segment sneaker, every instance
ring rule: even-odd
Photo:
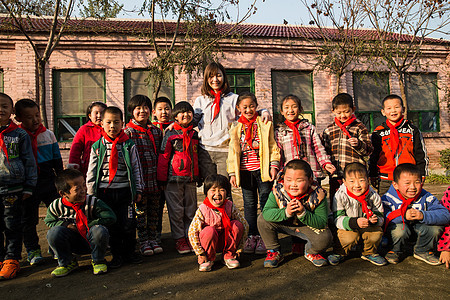
[[[207,272],[211,271],[212,267],[214,263],[213,261],[208,261],[199,265],[199,271],[203,272]]]
[[[398,253],[393,251],[389,251],[385,256],[385,259],[391,264],[398,264],[399,262],[399,255]]]
[[[39,249],[35,249],[37,250],[32,250],[28,252],[27,259],[31,266],[32,265],[37,265],[41,264],[44,260],[43,256],[42,258],[41,250]]]
[[[151,241],[149,242],[151,247],[152,247],[154,254],[159,254],[163,252],[163,248],[161,247],[157,241]]]
[[[191,252],[191,250],[188,244],[187,243],[185,238],[181,238],[176,241],[176,250],[181,254],[186,254]]]
[[[107,273],[107,266],[105,262],[106,261],[95,263],[93,260],[92,262],[93,270],[93,274],[96,275],[103,274]]]
[[[141,256],[141,255],[136,252],[134,252],[130,255],[126,256],[123,257],[123,261],[126,263],[135,264],[140,264],[144,261],[143,260]]]
[[[283,257],[280,251],[271,250],[267,250],[267,254],[266,258],[264,262],[264,267],[267,268],[274,268],[278,267],[279,263],[280,263],[283,261]]]
[[[8,259],[3,261],[3,264],[0,273],[0,280],[12,279],[16,277],[17,274],[20,269],[19,262],[20,261],[12,259]]]
[[[362,255],[361,258],[370,262],[375,265],[379,266],[383,266],[387,264],[387,260],[378,254],[374,254],[370,255]]]
[[[240,266],[240,264],[238,260],[234,258],[229,258],[231,259],[225,259],[224,261],[225,265],[229,268],[227,269],[232,269],[239,268]]]
[[[331,265],[335,266],[337,265],[344,260],[344,256],[339,254],[333,254],[335,253],[328,255],[327,259],[330,264]]]
[[[108,264],[110,268],[115,269],[120,268],[122,266],[123,262],[123,261],[122,257],[118,256],[113,256],[112,260]]]
[[[292,254],[297,255],[302,255],[304,252],[305,248],[305,244],[303,243],[293,243],[292,246]]]
[[[69,265],[61,267],[62,266],[59,266],[54,270],[51,272],[51,275],[58,278],[58,277],[62,277],[66,276],[74,270],[78,268],[78,264],[76,260],[74,259]]]
[[[245,242],[243,252],[247,254],[251,254],[255,252],[256,245],[257,241],[257,237],[255,236],[249,236]]]
[[[433,252],[418,253],[414,252],[414,258],[421,260],[428,264],[433,265],[438,265],[442,264],[439,260],[439,258],[435,256]]]
[[[266,249],[265,245],[261,237],[260,236],[256,236],[257,241],[256,243],[255,250],[255,254],[260,255],[265,254],[267,250]]]
[[[310,254],[305,252],[305,258],[313,263],[316,267],[320,267],[328,264],[328,262],[322,255],[318,254]]]
[[[145,242],[140,243],[140,253],[144,256],[150,256],[154,254],[154,251],[151,246],[149,241],[145,241]]]

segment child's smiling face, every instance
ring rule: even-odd
[[[253,100],[252,98],[248,97],[243,99],[240,101],[237,107],[242,116],[243,116],[248,120],[252,119],[255,116],[256,112],[257,105]]]
[[[298,118],[300,114],[302,108],[298,106],[297,102],[292,99],[287,99],[287,100],[283,102],[281,113],[285,118],[287,120],[291,122],[295,122]]]
[[[187,112],[182,112],[178,113],[175,117],[175,120],[183,127],[188,127],[191,123],[193,119],[193,115],[192,111],[185,111]]]
[[[422,179],[419,175],[406,172],[402,172],[399,177],[397,181],[398,182],[393,181],[392,184],[395,189],[406,199],[413,198],[418,194],[421,192],[422,187],[423,183]]]
[[[303,195],[307,193],[311,185],[312,185],[313,179],[307,176],[305,170],[297,170],[289,168],[285,170],[284,181],[284,188],[290,195],[295,197]]]
[[[135,107],[132,114],[133,115],[133,119],[139,123],[140,124],[145,126],[148,123],[150,114],[150,108],[146,105],[141,105]]]
[[[153,113],[159,122],[169,122],[170,120],[170,116],[172,112],[171,108],[169,104],[165,102],[158,102],[153,110]]]
[[[348,190],[356,196],[360,196],[364,194],[369,188],[369,181],[367,175],[363,174],[359,172],[353,172],[349,174],[346,174],[344,179],[343,180],[344,183]]]
[[[392,123],[393,124],[397,123],[403,116],[404,110],[404,108],[402,104],[400,99],[396,98],[392,98],[394,99],[389,99],[384,102],[383,107],[381,111],[382,115],[386,117],[388,121]]]
[[[84,202],[86,198],[87,192],[86,182],[83,176],[80,176],[68,182],[71,187],[68,193],[60,192],[61,196],[63,196],[68,202],[73,203],[82,203]]]
[[[337,106],[334,110],[333,108],[333,112],[335,116],[339,121],[339,122],[344,123],[351,118],[355,110],[354,106],[353,108],[348,105],[337,105]]]
[[[210,202],[214,207],[218,207],[222,206],[226,198],[226,189],[222,187],[216,186],[214,186],[210,188],[207,193],[207,196]]]
[[[16,119],[21,122],[23,127],[29,131],[34,132],[38,129],[41,124],[41,118],[39,108],[36,106],[32,107],[25,107],[21,109],[20,116],[16,116]]]
[[[8,124],[10,120],[11,115],[14,111],[13,105],[11,101],[7,98],[2,96],[0,96],[0,125],[2,125],[3,126]]]

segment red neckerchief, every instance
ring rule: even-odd
[[[346,188],[348,196],[356,200],[361,204],[363,213],[367,214],[366,215],[366,218],[369,219],[374,213],[369,209],[368,208],[366,198],[369,192],[370,188],[363,194],[359,196],[354,195],[353,193]]]
[[[225,206],[228,201],[226,198],[223,203],[220,207],[216,207],[211,204],[210,200],[206,197],[203,202],[206,206],[214,210],[218,210],[221,214],[221,218],[223,227],[224,227],[225,239],[225,243],[226,245],[227,237],[232,234],[230,217],[227,214],[225,210]]]
[[[390,144],[392,152],[394,156],[396,155],[397,151],[401,145],[399,139],[399,133],[397,127],[399,127],[402,123],[404,119],[403,116],[396,124],[392,124],[390,121],[386,120],[386,123],[388,127],[390,130]]]
[[[72,203],[68,201],[63,197],[62,200],[62,204],[66,206],[70,207],[74,209],[76,213],[76,225],[78,230],[80,234],[81,235],[87,240],[86,236],[89,231],[88,225],[87,218],[82,209],[85,204],[84,202],[82,203]]]
[[[336,124],[344,133],[346,135],[350,138],[352,138],[352,137],[346,128],[348,126],[355,120],[356,120],[356,116],[353,114],[351,118],[347,120],[344,124],[340,124],[342,123],[336,118],[335,117],[335,122]]]
[[[291,122],[287,120],[284,121],[284,122],[293,132],[294,142],[294,146],[298,149],[302,142],[300,134],[298,129],[298,125],[300,122],[300,120],[294,121],[296,122]],[[299,150],[298,153],[300,152]]]
[[[219,114],[220,110],[220,103],[221,95],[222,91],[220,90],[216,93],[215,91],[211,89],[210,91],[215,97],[214,101],[211,107],[211,109],[214,105],[214,110],[212,119],[211,120],[211,124],[218,114]]]
[[[0,133],[0,146],[1,150],[5,155],[8,162],[9,162],[8,152],[4,140],[4,134],[11,132],[19,127],[18,126],[18,125],[14,123],[14,122],[10,120],[8,127],[7,127],[1,132]]]
[[[155,121],[151,123],[153,123],[153,125],[154,125],[160,129],[164,132],[165,128],[167,128],[170,124],[174,123],[171,121],[167,122],[163,122]]]
[[[297,196],[292,196],[290,193],[286,191],[287,195],[292,199],[290,200],[296,200],[300,201],[301,204],[305,206],[306,201],[305,200],[309,199],[310,194],[314,191],[310,188],[309,188],[307,192],[305,194]]]
[[[245,140],[249,146],[249,147],[253,149],[252,145],[253,133],[253,124],[256,120],[258,115],[256,114],[251,118],[253,119],[248,120],[246,117],[242,116],[241,115],[237,122],[244,124],[245,136]],[[246,130],[245,127],[245,126],[247,126]]]
[[[19,127],[23,129],[27,132],[31,139],[31,144],[33,152],[36,162],[37,164],[37,154],[38,150],[37,145],[37,136],[41,133],[45,132],[47,130],[45,126],[42,124],[40,124],[38,128],[34,133],[28,130],[21,125],[23,124],[20,124]]]
[[[151,129],[151,125],[147,124],[147,128],[145,128],[140,125],[135,124],[133,120],[130,120],[127,126],[136,130],[147,134],[153,146],[155,155],[156,154],[157,156],[158,154],[154,137]]]
[[[388,224],[394,219],[400,216],[401,216],[403,225],[404,228],[405,223],[404,216],[406,212],[409,205],[418,199],[421,193],[422,189],[421,188],[417,195],[413,198],[409,198],[409,199],[404,198],[398,190],[396,190],[398,196],[402,201],[401,207],[393,211],[386,217],[384,230],[386,231]]]
[[[189,149],[189,145],[190,145],[193,133],[193,132],[190,133],[191,130],[192,132],[193,127],[192,123],[190,126],[186,127],[182,127],[179,123],[175,122],[174,125],[174,129],[177,130],[181,130],[183,134],[183,151],[187,153]]]
[[[122,129],[118,136],[113,140],[107,135],[105,131],[102,131],[102,135],[108,142],[112,143],[111,154],[109,162],[109,186],[113,180],[117,171],[118,165],[118,156],[117,145],[118,143],[122,143],[129,139],[129,137],[125,134],[123,130]]]

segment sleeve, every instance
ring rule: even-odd
[[[352,230],[351,226],[349,225],[350,219],[350,218],[347,214],[345,208],[343,204],[343,197],[344,197],[340,191],[339,191],[335,194],[334,201],[332,201],[332,208],[334,221],[337,228],[343,230],[348,230],[348,231]]]
[[[374,149],[370,157],[369,162],[369,177],[373,178],[377,178],[379,175],[378,162],[382,148],[382,139],[378,132],[374,131],[371,136],[372,144]]]
[[[33,189],[36,185],[38,176],[37,173],[37,169],[36,160],[33,153],[31,145],[31,141],[29,135],[24,131],[20,138],[19,144],[20,150],[20,157],[24,166],[25,172],[24,184],[24,188],[23,192],[27,194],[32,194]]]
[[[274,135],[273,124],[271,121],[267,123],[271,125],[269,125],[269,145],[270,155],[269,159],[270,163],[270,167],[273,167],[280,168],[280,150],[275,140]]]
[[[84,150],[85,144],[85,126],[82,126],[77,132],[74,137],[71,147],[69,157],[69,163],[73,163],[76,164],[81,165],[81,158]]]
[[[247,238],[249,229],[249,227],[248,223],[242,215],[239,209],[233,203],[232,207],[231,218],[232,220],[236,220],[240,222],[243,226],[244,228],[244,232],[237,248],[238,249],[243,249],[244,243]]]
[[[202,97],[197,97],[195,100],[193,105],[194,113],[193,121],[194,127],[198,125],[203,116],[203,110],[201,106],[201,101]]]
[[[166,132],[163,139],[161,147],[161,153],[160,153],[158,158],[157,179],[159,182],[167,182],[168,178],[168,171],[170,159],[172,151],[172,144],[168,139],[169,135],[170,137],[170,132]]]
[[[323,145],[325,150],[327,154],[331,157],[331,142],[330,137],[328,133],[327,128],[323,131],[322,137]]]
[[[318,229],[325,229],[327,226],[328,222],[327,218],[328,218],[328,203],[325,198],[312,212],[308,210],[305,210],[305,214],[302,215],[299,219],[302,223],[308,226]]]
[[[90,157],[88,169],[86,176],[87,194],[91,195],[95,195],[96,193],[95,189],[94,188],[96,184],[96,177],[98,165],[98,156],[96,152],[92,146]]]
[[[359,144],[354,148],[357,153],[362,156],[368,156],[372,153],[373,149],[373,147],[368,130],[367,129],[361,122],[358,127],[358,136]]]
[[[90,221],[88,225],[89,228],[95,225],[98,225],[109,226],[115,223],[116,221],[116,216],[112,209],[104,202],[98,198],[94,209],[95,213],[96,219]]]
[[[134,143],[131,145],[130,150],[131,165],[133,173],[133,177],[135,180],[136,188],[136,192],[141,194],[144,189],[144,183],[142,173],[142,168],[137,148]]]
[[[235,148],[234,146],[237,141],[236,142],[237,134],[234,132],[237,131],[236,126],[237,125],[233,124],[229,131],[230,138],[228,155],[227,162],[227,172],[230,176],[234,176],[238,170],[235,170],[235,164],[236,166],[235,158],[237,154],[236,153]]]
[[[381,198],[377,192],[373,191],[371,198],[373,206],[372,207],[372,212],[376,215],[378,219],[376,224],[375,225],[380,227],[383,225],[384,221],[384,212],[383,205],[381,199]]]
[[[280,131],[278,126],[275,130],[275,135],[274,133],[275,140],[279,149],[280,149],[280,168],[284,166],[285,162],[285,156],[283,146],[281,142]]]
[[[286,208],[279,208],[278,204],[274,195],[273,192],[271,192],[265,205],[262,213],[265,220],[269,222],[279,222],[287,220],[288,218],[286,214]]]
[[[427,210],[422,211],[424,217],[421,223],[429,225],[446,225],[450,223],[450,212],[443,205],[439,203],[439,200],[435,197],[429,193],[426,200],[427,204]]]
[[[63,224],[63,221],[58,218],[54,212],[53,203],[47,208],[46,218],[45,216],[44,221],[44,222],[48,227],[52,227],[59,226]]]
[[[440,251],[450,251],[450,223],[448,223],[445,228],[443,233],[440,239],[439,240],[437,250]],[[441,203],[449,212],[450,210],[450,186],[445,193],[441,201]]]
[[[327,164],[331,164],[330,156],[327,154],[314,125],[311,125],[311,140],[312,148],[314,151],[316,157],[321,167],[325,166]]]
[[[199,235],[202,229],[202,225],[204,221],[203,216],[199,208],[197,210],[191,223],[189,227],[188,234],[189,240],[192,247],[193,248],[196,255],[200,255],[204,253],[205,253],[205,251],[202,247],[200,241]]]
[[[422,134],[419,130],[418,128],[414,127],[414,137],[413,135],[414,142],[413,149],[414,153],[414,157],[416,161],[416,165],[419,169],[421,173],[422,176],[427,176],[428,174],[428,169],[429,161],[425,145]]]

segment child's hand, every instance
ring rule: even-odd
[[[278,173],[277,169],[273,167],[271,167],[270,170],[270,181],[274,181],[275,180]]]
[[[361,217],[357,219],[357,223],[360,228],[367,228],[369,225],[369,220],[367,218],[363,218]]]
[[[329,163],[324,166],[324,167],[326,171],[330,173],[330,175],[334,174],[336,170],[336,167],[332,164]]]
[[[174,123],[172,123],[168,126],[167,126],[166,130],[171,131],[169,130],[173,130],[174,126]]]
[[[73,231],[79,232],[78,231],[78,227],[77,229],[76,225],[72,224],[68,224],[70,225],[67,225],[67,228]]]
[[[406,210],[408,211],[406,213],[407,215],[409,210],[409,215],[410,219],[409,220],[415,220],[419,221],[423,220],[423,213],[419,210],[411,208],[411,209]],[[408,218],[406,219],[408,220]]]
[[[373,187],[377,187],[378,185],[378,177],[370,177],[370,180],[371,184]]]
[[[323,188],[319,187],[316,189],[316,193],[319,201],[320,202],[325,199],[326,195],[326,191]]]
[[[70,163],[66,165],[66,168],[71,169],[79,169],[80,167],[78,164],[74,163]]]
[[[298,208],[296,214],[299,215],[303,213],[305,209],[302,203],[298,201],[296,201],[298,204]]]
[[[201,264],[207,262],[207,259],[206,254],[200,254],[202,255],[198,255],[198,264]]]
[[[377,216],[374,214],[369,218],[369,222],[372,224],[376,224],[378,220]]]
[[[263,110],[265,111],[262,111],[261,116],[263,123],[267,124],[269,120],[270,121],[271,120],[271,116],[270,114],[267,110]]]
[[[359,142],[359,140],[357,138],[353,137],[348,140],[351,146],[354,147],[358,146]]]
[[[28,193],[23,193],[22,196],[22,200],[25,200],[31,197],[32,195]]]
[[[298,205],[298,201],[293,200],[289,202],[288,201],[286,208],[286,213],[291,216],[295,214],[298,210],[299,206]]]
[[[450,251],[442,251],[440,255],[439,261],[444,264],[445,264],[447,269],[449,269],[450,267]]]
[[[233,176],[230,176],[230,183],[233,187],[238,188],[237,184],[236,183],[236,179],[235,175],[231,175]]]
[[[135,198],[135,202],[138,203],[140,203],[142,200],[142,195],[140,194],[136,194]]]

